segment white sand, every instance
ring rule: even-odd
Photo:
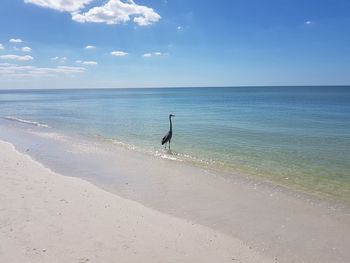
[[[273,262],[274,260],[267,259],[239,240],[199,225],[158,212],[135,202],[127,200],[105,191],[81,179],[62,176],[51,171],[33,160],[28,156],[17,152],[11,144],[0,141],[0,262],[124,262]]]

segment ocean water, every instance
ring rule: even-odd
[[[241,173],[324,197],[350,202],[350,87],[327,86],[329,87],[265,87],[199,88],[125,89],[65,90],[0,90],[0,116],[3,120],[36,126],[60,133],[73,133],[96,140],[100,140],[157,156],[230,173]],[[169,129],[168,117],[170,113],[174,113],[173,126],[172,153],[164,151],[160,143],[162,137]]]

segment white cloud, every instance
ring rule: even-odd
[[[157,56],[164,56],[169,54],[167,53],[158,52],[155,52],[151,53],[147,53],[143,54],[143,57],[147,57],[148,59],[148,57]]]
[[[121,0],[110,0],[103,5],[93,7],[86,12],[82,12],[82,9],[87,5],[94,1],[90,0],[24,0],[24,2],[34,4],[42,7],[54,9],[59,11],[71,13],[73,21],[83,23],[88,22],[95,23],[118,24],[124,23],[130,21],[133,17],[133,21],[140,26],[147,26],[160,20],[161,16],[151,8],[146,6],[136,4],[133,0],[126,0],[125,2]]]
[[[83,61],[83,63],[81,64],[86,65],[95,65],[99,64],[95,61]]]
[[[182,26],[178,26],[177,29],[178,30],[182,30],[184,28]]]
[[[110,53],[111,55],[119,57],[121,56],[125,56],[129,54],[127,52],[119,51],[114,51]]]
[[[153,55],[150,53],[147,53],[143,54],[143,57],[151,57]]]
[[[5,49],[3,45],[0,43],[0,50],[4,50]]]
[[[72,75],[86,72],[86,68],[82,67],[75,67],[61,66],[50,68],[43,68],[32,66],[19,66],[14,64],[0,63],[0,77],[53,77],[61,75]]]
[[[315,23],[312,21],[308,20],[304,22],[306,23],[304,24],[309,25],[313,25]]]
[[[51,60],[56,61],[58,61],[60,63],[65,63],[69,60],[68,59],[67,57],[61,57],[55,56],[57,57],[52,57]]]
[[[50,70],[54,72],[67,74],[78,73],[82,73],[86,71],[86,68],[82,67],[65,66],[59,66],[55,68],[48,68],[48,70]]]
[[[95,49],[96,47],[92,45],[88,45],[84,48],[87,49]]]
[[[33,50],[31,48],[26,46],[27,47],[22,47],[21,51],[22,50],[24,52],[30,52]]]
[[[95,61],[88,61],[76,60],[76,63],[84,65],[96,65],[99,64]]]
[[[23,41],[21,39],[17,38],[18,39],[13,38],[9,40],[9,42],[14,43],[22,43]]]
[[[27,55],[23,56],[13,55],[14,54],[10,54],[8,55],[4,55],[0,56],[0,59],[10,60],[23,61],[29,61],[35,59],[31,56]]]
[[[16,66],[16,64],[8,63],[0,63],[0,67],[3,66]]]
[[[56,10],[63,12],[74,12],[79,10],[83,8],[93,0],[24,0],[25,3],[29,3],[34,4],[39,6]]]
[[[61,59],[60,57],[59,63],[63,63],[67,62],[68,58],[66,57],[62,57]]]

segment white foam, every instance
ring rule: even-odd
[[[159,152],[161,151],[156,151],[154,155],[157,157],[159,157],[163,159],[166,159],[174,161],[178,161],[182,162],[183,160],[179,158],[177,158],[178,154],[176,153],[175,153],[168,151],[167,152],[163,151]]]
[[[115,139],[107,138],[109,139],[104,139],[116,145],[132,150],[137,150],[136,147],[136,146],[122,142]]]
[[[65,136],[65,135],[53,132],[40,132],[32,131],[31,133],[37,136],[41,137],[55,140],[65,142],[69,141],[69,137]]]
[[[41,123],[34,121],[22,119],[12,116],[6,116],[2,118],[12,121],[14,121],[18,122],[32,125],[40,127],[50,128],[50,126],[46,124]]]

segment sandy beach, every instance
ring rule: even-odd
[[[0,142],[0,163],[1,171],[0,182],[1,188],[0,209],[0,262],[164,262],[274,262],[261,255],[239,240],[202,226],[161,213],[132,201],[127,200],[100,189],[90,183],[78,178],[67,177],[54,173],[29,157],[16,151],[12,144]]]

